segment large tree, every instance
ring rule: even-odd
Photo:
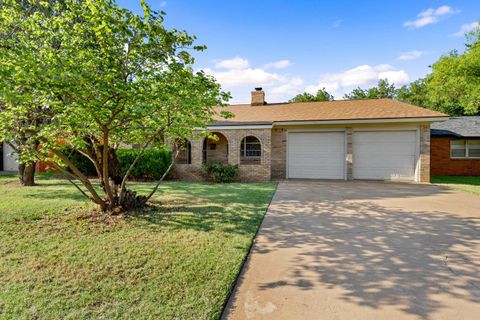
[[[33,80],[43,73],[42,62],[37,54],[39,46],[45,45],[29,32],[30,24],[34,21],[37,14],[48,15],[52,18],[55,13],[51,7],[43,5],[38,1],[29,1],[19,0],[14,2],[10,1],[1,1],[2,9],[0,13],[0,139],[9,144],[18,156],[19,164],[19,175],[21,184],[27,186],[33,186],[35,182],[35,169],[37,161],[35,155],[40,144],[37,134],[41,127],[50,121],[52,115],[44,98],[31,84],[37,80]],[[11,81],[14,73],[23,73],[21,81]],[[24,45],[29,41],[31,45],[27,51]]]
[[[315,95],[312,94],[307,92],[302,93],[297,95],[293,98],[288,101],[290,102],[302,102],[323,101],[330,101],[334,100],[334,96],[327,92],[325,88],[321,88],[323,89],[319,89]]]
[[[363,89],[359,87],[354,89],[349,93],[344,95],[344,99],[350,100],[357,99],[372,99],[389,98],[393,99],[396,95],[396,90],[394,84],[390,84],[387,79],[380,79],[377,84],[377,85],[371,88],[367,89]]]
[[[194,62],[191,52],[205,50],[204,46],[194,46],[194,37],[184,32],[164,28],[163,13],[153,11],[142,1],[143,15],[139,15],[118,6],[111,0],[64,0],[42,3],[57,14],[52,16],[41,12],[29,20],[28,33],[31,37],[16,42],[20,64],[14,62],[8,80],[19,84],[25,81],[29,61],[21,60],[22,51],[36,50],[35,56],[41,61],[42,73],[29,82],[29,86],[48,102],[48,108],[54,115],[54,120],[42,127],[38,134],[41,144],[36,157],[40,159],[48,158],[61,171],[66,164],[72,173],[66,173],[74,183],[79,180],[83,186],[76,186],[104,211],[115,212],[144,206],[155,190],[146,196],[140,196],[126,187],[129,173],[147,147],[172,145],[177,141],[202,133],[214,114],[212,106],[224,104],[229,96],[221,91],[219,85],[210,77],[201,72],[194,72],[191,66]],[[65,144],[83,154],[93,163],[99,176],[102,192],[97,191],[90,179],[80,172],[62,151],[58,144]],[[120,172],[115,152],[118,147],[135,143],[141,146],[139,155],[125,174]],[[14,1],[8,1],[13,10],[21,11]],[[24,19],[12,15],[11,19]]]
[[[396,98],[401,101],[409,103],[415,105],[425,107],[430,107],[430,101],[428,100],[426,83],[424,78],[421,78],[414,81],[407,85],[401,87],[396,90]]]
[[[448,54],[441,57],[437,62],[432,65],[432,73],[426,77],[426,81],[428,96],[432,104],[433,108],[453,114],[476,115],[480,115],[480,28],[468,35],[466,49],[462,54],[454,50]]]
[[[51,120],[49,113],[42,104],[36,105],[32,103],[27,106],[20,104],[10,103],[0,104],[0,141],[5,141],[14,151],[18,158],[19,165],[18,166],[20,183],[24,186],[35,186],[35,173],[37,161],[37,153],[40,146],[40,141],[37,135],[38,130]]]

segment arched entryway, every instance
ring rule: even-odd
[[[184,140],[179,142],[175,148],[177,150],[174,150],[179,152],[175,161],[175,163],[180,164],[191,164],[192,159],[191,150],[191,145],[190,141],[186,140]]]
[[[228,141],[226,137],[222,133],[218,132],[212,132],[211,136],[204,139],[203,146],[203,163],[219,163],[228,164]]]

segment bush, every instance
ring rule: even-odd
[[[132,170],[129,177],[139,179],[152,179],[156,180],[160,179],[167,169],[171,162],[171,152],[166,149],[146,149],[143,154]],[[83,173],[88,176],[96,176],[97,174],[94,166],[88,158],[76,151],[65,148],[64,152],[76,167]],[[129,167],[133,162],[140,150],[136,149],[118,149],[116,152],[120,167],[121,172],[125,174]]]
[[[208,179],[214,182],[218,182],[225,183],[231,182],[238,176],[239,170],[238,165],[233,165],[218,163],[205,163],[203,166],[203,170],[207,175]]]
[[[133,168],[130,174],[130,177],[140,179],[150,179],[159,180],[167,170],[171,162],[171,152],[166,149],[146,149],[136,165]],[[140,151],[136,149],[119,149],[116,154],[121,167],[121,171],[124,175]]]

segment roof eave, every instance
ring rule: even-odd
[[[446,121],[448,117],[414,117],[410,118],[389,118],[367,119],[350,119],[328,120],[320,120],[298,121],[280,121],[274,122],[274,126],[285,125],[300,125],[323,124],[358,124],[381,123],[418,123]]]
[[[299,125],[312,125],[319,124],[317,125],[334,124],[353,124],[386,123],[412,123],[439,122],[448,120],[448,116],[444,116],[440,117],[422,117],[400,118],[389,118],[367,119],[350,119],[328,120],[294,120],[288,121],[260,122],[221,122],[207,125],[207,129],[228,129],[267,128],[271,128],[274,126]]]

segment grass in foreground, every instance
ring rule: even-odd
[[[95,218],[91,205],[64,180],[39,178],[40,187],[20,188],[16,178],[4,178],[0,178],[0,319],[98,319],[134,319],[138,318],[165,319],[213,319],[218,318],[275,188],[272,183],[215,185],[182,183],[164,183],[153,200],[156,207],[139,216],[134,216],[123,219]],[[152,184],[135,184],[134,189],[144,193]]]
[[[469,192],[480,196],[480,177],[468,176],[435,176],[430,179],[432,183],[444,185],[454,189]]]

